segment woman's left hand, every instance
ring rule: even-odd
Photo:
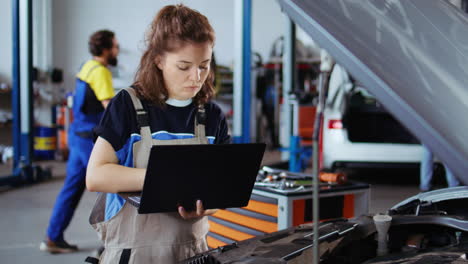
[[[201,201],[202,200],[197,200],[196,205],[196,210],[194,211],[187,211],[181,206],[178,207],[178,211],[182,218],[187,219],[197,218],[209,215],[211,215],[217,212],[219,210],[217,209],[211,209],[205,210]]]

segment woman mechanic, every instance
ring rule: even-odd
[[[142,190],[150,148],[152,144],[214,144],[229,143],[228,127],[224,115],[218,106],[209,101],[214,92],[213,87],[214,72],[210,66],[215,36],[213,29],[205,16],[194,10],[182,5],[171,5],[161,9],[152,22],[147,33],[147,48],[141,59],[133,86],[117,94],[109,104],[99,126],[95,130],[98,137],[92,152],[87,170],[86,185],[90,191],[101,192],[89,220],[104,242],[105,248],[99,263],[174,263],[207,250],[206,235],[209,229],[206,215],[212,214],[217,210],[204,210],[201,200],[196,202],[196,210],[189,211],[180,206],[177,213],[138,214],[136,209],[115,193]],[[202,112],[206,118],[198,118]],[[146,119],[150,122],[141,122]]]

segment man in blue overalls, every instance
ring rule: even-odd
[[[85,178],[87,165],[93,146],[93,129],[99,122],[103,113],[114,93],[112,82],[112,75],[107,66],[117,64],[117,56],[119,52],[119,46],[114,33],[107,30],[102,30],[94,33],[89,40],[89,50],[93,57],[83,65],[77,75],[75,92],[73,102],[73,121],[68,132],[68,138],[70,154],[69,156],[64,184],[56,200],[47,231],[46,239],[40,245],[40,249],[52,253],[63,253],[77,251],[77,246],[68,244],[65,240],[63,233],[68,226],[85,189]]]

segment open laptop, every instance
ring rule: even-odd
[[[196,200],[201,200],[205,209],[240,207],[247,206],[258,172],[260,168],[266,145],[262,143],[252,143],[248,144],[212,144],[190,145],[154,145],[151,150],[143,189],[141,193],[120,193],[126,200],[137,208],[139,214],[169,212],[176,212],[180,204],[187,210],[196,210]]]

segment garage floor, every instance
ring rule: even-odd
[[[86,192],[65,235],[69,242],[79,245],[80,251],[72,254],[52,255],[39,251],[38,246],[44,235],[55,198],[61,187],[64,178],[65,164],[61,162],[44,162],[42,166],[51,166],[54,176],[52,180],[28,186],[13,189],[0,186],[0,207],[1,211],[0,224],[0,262],[21,264],[32,263],[83,263],[85,258],[93,253],[100,244],[97,236],[88,223],[88,217],[96,195],[95,193]],[[388,170],[384,173],[376,170],[364,172],[360,178],[353,177],[353,179],[372,183],[370,209],[371,213],[385,212],[388,208],[407,197],[418,193],[417,183],[418,179],[417,170],[403,172],[395,171],[389,174]],[[265,157],[264,164],[270,164],[279,158],[279,152],[268,152]],[[5,175],[11,171],[4,165],[0,167],[0,176]]]

